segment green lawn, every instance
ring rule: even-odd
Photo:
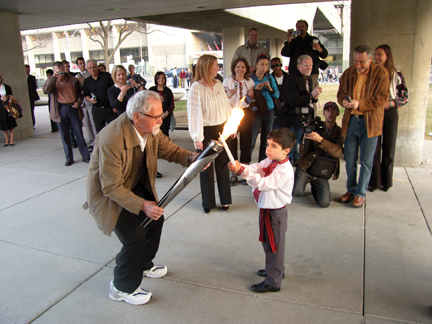
[[[322,109],[325,103],[329,101],[336,101],[336,96],[338,89],[338,84],[333,85],[322,85],[323,91],[319,99],[319,108],[317,115],[323,118]],[[426,120],[425,135],[425,140],[432,140],[432,136],[428,134],[432,132],[432,83],[430,86],[429,84],[428,100]],[[187,101],[185,100],[175,101],[175,111],[187,110]],[[340,115],[337,119],[338,126],[341,125],[342,118],[344,110],[345,109],[341,108]]]

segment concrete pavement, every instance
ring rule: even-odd
[[[266,323],[432,323],[432,237],[432,201],[431,197],[432,141],[426,141],[422,165],[410,168],[395,168],[394,186],[386,193],[379,190],[368,194],[365,208],[355,209],[336,201],[345,191],[346,174],[343,166],[340,179],[331,183],[333,201],[329,208],[321,209],[314,203],[310,192],[303,197],[294,199],[288,210],[288,222],[285,278],[280,292],[260,295],[252,293],[249,286],[262,280],[255,273],[264,266],[264,254],[258,238],[258,211],[249,187],[239,184],[232,188],[233,203],[228,212],[213,210],[207,215],[202,211],[199,182],[196,178],[167,208],[160,249],[154,262],[168,266],[168,275],[161,279],[144,278],[141,286],[153,292],[153,299],[146,305],[134,306],[109,300],[108,292],[116,255],[121,246],[116,236],[108,237],[98,230],[91,216],[80,207],[85,200],[85,184],[88,165],[81,162],[78,149],[74,149],[76,163],[69,167],[64,166],[65,160],[59,133],[50,133],[45,105],[36,108],[36,130],[33,138],[17,142],[14,147],[0,147],[0,278],[0,323]],[[156,182],[160,198],[185,170],[180,166],[159,161],[159,170],[164,176]],[[172,134],[173,142],[192,150],[192,143],[187,131],[177,130]]]

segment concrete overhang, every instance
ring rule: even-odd
[[[77,0],[73,1],[65,0],[45,0],[41,1],[27,0],[4,0],[0,2],[0,10],[5,11],[15,12],[19,14],[20,29],[25,30],[91,22],[102,20],[128,18],[136,20],[141,17],[151,17],[173,15],[177,16],[180,12],[184,20],[189,16],[203,15],[206,11],[208,13],[213,12],[217,14],[216,16],[206,16],[206,18],[211,19],[214,24],[218,24],[217,18],[225,19],[232,16],[223,13],[224,9],[254,7],[263,5],[262,1],[256,0],[212,0],[214,1],[202,0],[181,1],[173,0],[152,1],[144,0]],[[283,5],[297,3],[311,3],[306,0],[269,0],[265,5]],[[267,32],[265,26],[259,26],[262,33]],[[210,21],[198,20],[205,25],[210,24]],[[167,25],[174,26],[169,20]],[[202,30],[202,28],[193,27],[195,29]],[[326,2],[317,0],[313,2]],[[221,26],[217,30],[221,31]],[[246,26],[252,25],[248,23]]]

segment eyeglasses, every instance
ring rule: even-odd
[[[274,64],[276,65],[271,65],[271,68],[274,69],[276,67],[283,66],[280,64]]]
[[[139,112],[140,114],[154,119],[157,121],[159,118],[162,122],[162,116],[163,114],[156,116],[154,116],[140,112]]]
[[[356,66],[359,65],[363,67],[366,65],[369,60],[369,59],[365,61],[358,61],[354,60],[353,64]]]

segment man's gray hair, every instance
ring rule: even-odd
[[[355,53],[361,54],[366,52],[368,58],[372,56],[372,49],[367,45],[358,45],[354,50]]]
[[[146,90],[142,90],[137,93],[131,97],[128,101],[126,109],[126,113],[129,119],[133,120],[134,113],[148,113],[151,108],[151,103],[148,99],[153,99],[162,102],[159,93],[152,91]]]
[[[312,58],[308,55],[305,54],[300,56],[299,57],[297,60],[297,65],[301,65],[302,64],[304,60],[312,60]]]
[[[98,64],[96,60],[92,58],[91,58],[87,60],[86,63],[87,64],[90,62],[94,62],[94,63],[97,67]]]

